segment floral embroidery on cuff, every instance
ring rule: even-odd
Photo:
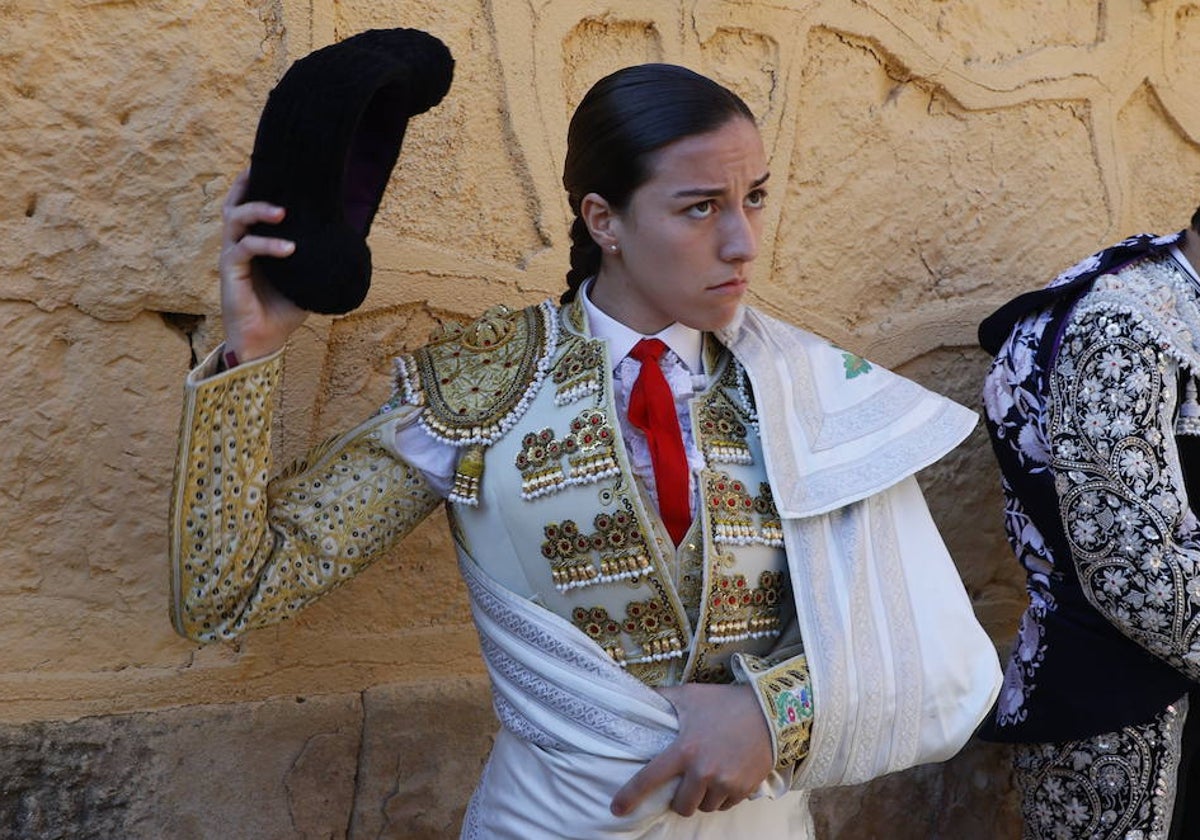
[[[734,671],[739,683],[748,683],[754,686],[770,730],[777,768],[793,767],[808,754],[814,708],[812,691],[806,659],[803,655],[790,658],[776,664],[767,659],[739,653],[733,656]]]

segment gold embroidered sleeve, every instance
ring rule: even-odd
[[[289,618],[303,606],[349,579],[416,526],[441,501],[419,471],[393,456],[381,441],[408,413],[402,410],[380,415],[318,447],[269,482],[272,394],[280,373],[280,354],[204,379],[209,363],[188,377],[172,499],[169,549],[172,572],[172,620],[178,633],[199,641],[227,640],[254,628]]]
[[[808,754],[813,714],[813,702],[807,662],[803,654],[775,663],[771,660],[740,653],[733,656],[733,669],[738,682],[750,684],[754,687],[770,731],[777,769],[792,768]]]

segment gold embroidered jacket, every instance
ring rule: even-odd
[[[711,341],[712,386],[693,403],[694,431],[710,467],[701,476],[704,504],[684,544],[676,551],[630,470],[612,407],[610,367],[605,345],[586,336],[581,307],[542,305],[515,312],[497,308],[466,328],[453,328],[399,363],[401,389],[381,414],[321,447],[268,483],[270,396],[279,372],[277,357],[207,378],[204,366],[189,378],[172,515],[173,615],[178,632],[202,640],[222,639],[282,619],[354,574],[416,525],[440,501],[419,472],[400,459],[392,444],[397,427],[414,422],[461,451],[449,511],[458,545],[503,585],[570,620],[616,660],[649,685],[740,679],[756,685],[780,766],[795,764],[806,752],[813,708],[782,548],[782,536],[763,465],[750,392],[739,365]]]

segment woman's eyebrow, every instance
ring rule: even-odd
[[[687,198],[698,197],[703,198],[716,197],[722,195],[725,191],[725,187],[697,187],[681,190],[673,193],[673,197],[678,198]],[[760,188],[768,179],[770,175],[769,172],[761,176],[751,183],[750,188],[755,189]]]

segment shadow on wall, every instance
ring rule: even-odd
[[[927,765],[877,779],[864,785],[820,791],[813,795],[812,807],[818,840],[1019,840],[1021,834],[1020,801],[1011,777],[1011,747],[974,740],[957,756],[941,764]]]

